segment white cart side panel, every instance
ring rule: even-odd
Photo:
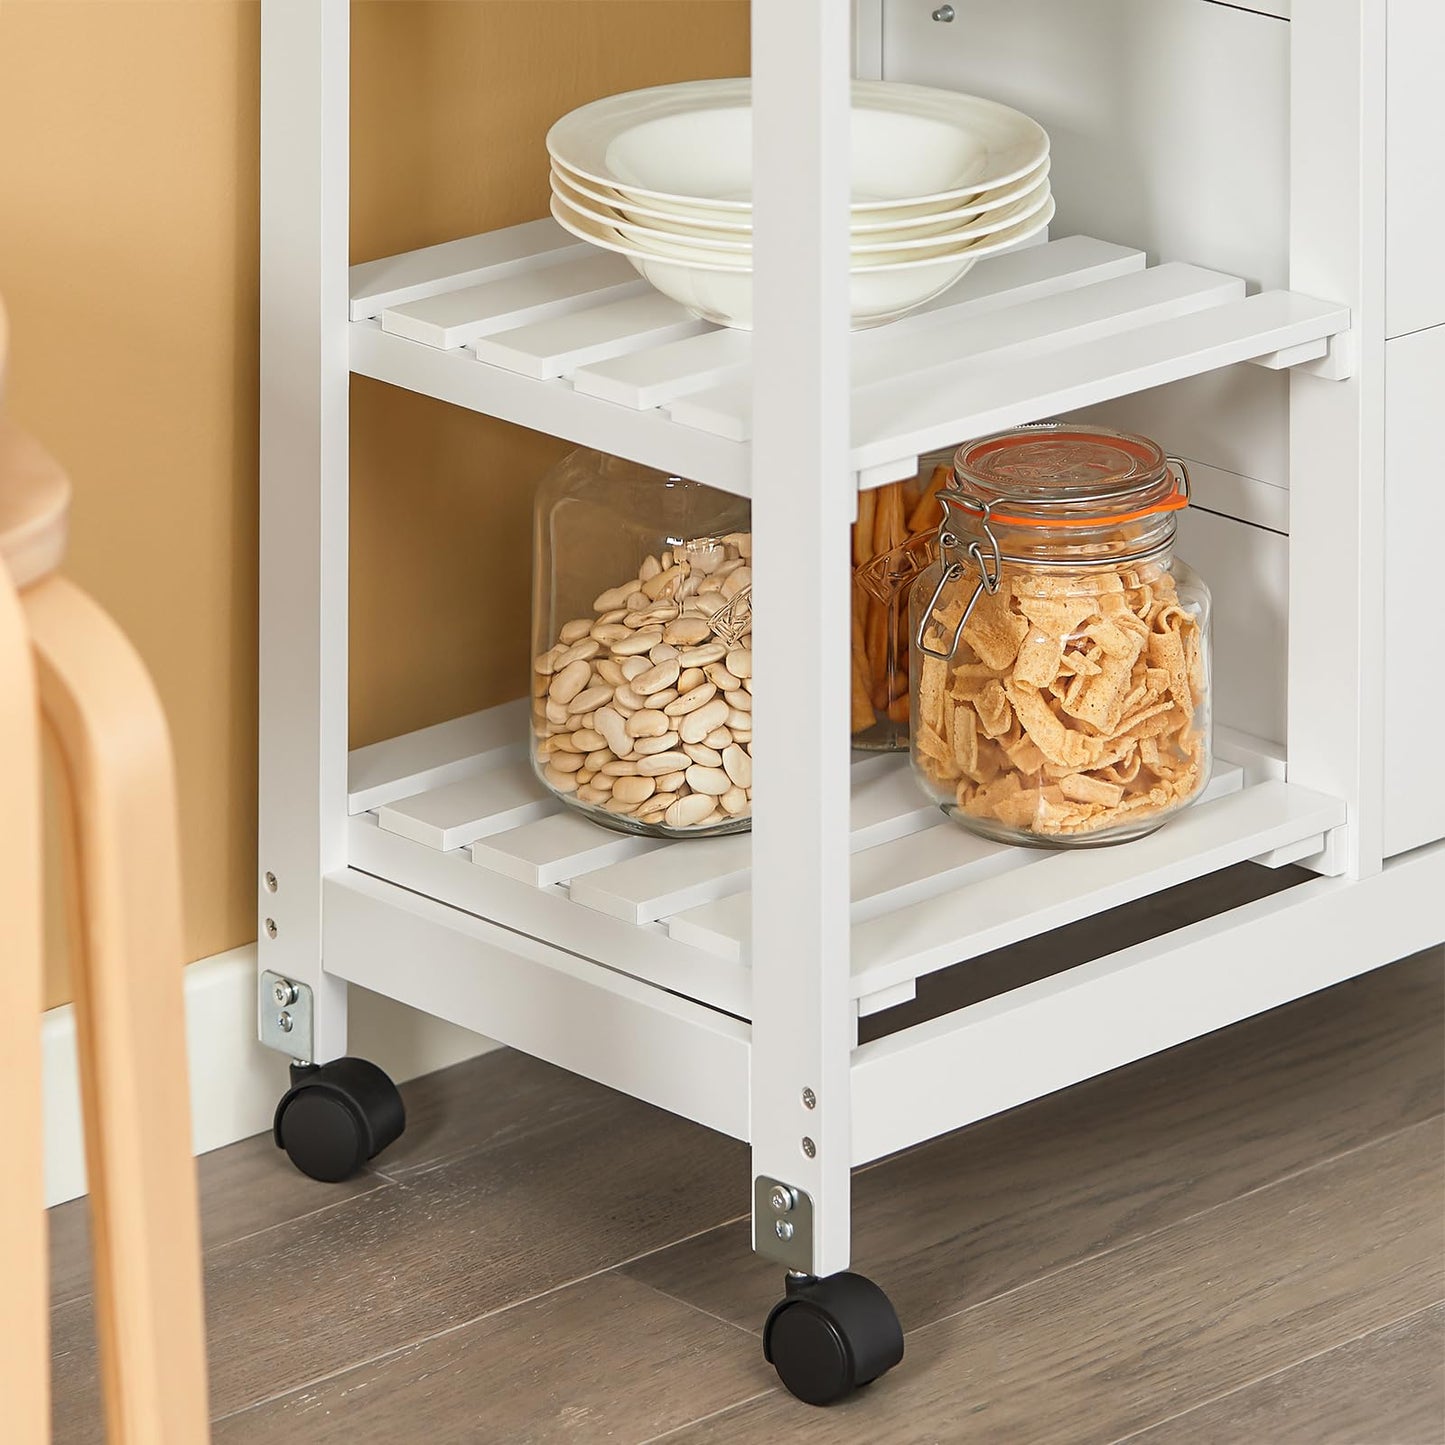
[[[322,972],[322,876],[345,865],[348,725],[348,238],[349,8],[347,0],[265,0],[262,6],[260,412],[260,620],[258,933],[261,966],[310,985],[313,991],[313,1057],[321,1062],[346,1053],[346,986]]]
[[[1384,850],[1387,856],[1445,837],[1445,780],[1437,766],[1445,720],[1445,668],[1440,659],[1440,543],[1445,534],[1445,488],[1441,484],[1438,438],[1441,404],[1445,397],[1445,325],[1386,343],[1386,477]]]
[[[1445,167],[1441,163],[1440,79],[1445,53],[1445,8],[1435,0],[1387,0],[1387,121],[1386,182],[1387,193],[1386,326],[1390,338],[1445,323],[1445,266],[1441,265],[1439,239],[1445,231]]]
[[[1442,941],[1445,917],[1437,904],[1445,885],[1445,844],[1394,860],[1368,880],[1319,879],[858,1048],[853,1059],[853,1158],[864,1163],[1293,1000]]]
[[[325,883],[327,953],[349,980],[732,1136],[748,1138],[748,1025],[374,878],[348,870]]]

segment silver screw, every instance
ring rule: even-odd
[[[297,990],[294,984],[280,979],[273,987],[273,996],[277,1005],[283,1008],[295,1003],[297,998]]]
[[[808,1110],[813,1110],[816,1106],[817,1101],[815,1092],[810,1087],[806,1087],[802,1090],[801,1099],[804,1108]]]
[[[932,18],[935,22],[944,23],[951,23],[957,16],[952,4],[944,4],[932,12]]]
[[[273,872],[267,870],[264,875],[264,885],[267,891],[273,894],[277,892],[278,886],[277,879]]]
[[[775,1232],[778,1238],[783,1241],[790,1241],[796,1231],[792,1222],[784,1219],[780,1219],[775,1222]]]
[[[810,1137],[804,1136],[801,1142],[802,1151],[806,1157],[811,1158],[815,1157],[817,1150],[814,1140]]]
[[[278,1016],[277,1023],[281,1030],[288,1033],[292,1030],[294,1021],[289,1011],[283,1010]]]
[[[796,1201],[793,1191],[784,1185],[775,1185],[772,1189],[770,1195],[770,1202],[773,1209],[780,1214],[786,1214],[794,1208]]]
[[[277,936],[278,930],[274,919],[267,917],[264,922],[264,928],[268,939],[274,940]]]

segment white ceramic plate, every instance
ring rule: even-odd
[[[746,263],[752,253],[752,236],[694,232],[680,226],[674,230],[662,230],[632,222],[623,211],[587,200],[553,172],[552,192],[587,219],[616,229],[627,240],[648,252],[733,265]],[[949,254],[985,236],[1008,228],[1041,210],[1051,197],[1047,180],[1008,206],[959,224],[956,229],[937,234],[920,236],[908,231],[855,239],[850,251],[856,263],[872,265],[916,256],[922,259]]]
[[[1010,204],[1036,189],[1048,176],[1052,162],[1047,156],[1039,165],[1015,182],[981,193],[959,206],[895,208],[884,212],[854,211],[850,231],[855,238],[881,239],[893,235],[919,237],[948,231],[967,221]],[[630,222],[685,236],[749,239],[753,228],[751,208],[741,213],[699,208],[689,218],[680,205],[670,212],[628,195],[625,191],[592,182],[554,161],[552,171],[584,204],[593,203],[621,212]],[[905,214],[916,209],[920,215]]]
[[[606,97],[563,116],[547,134],[547,152],[568,171],[672,211],[677,203],[733,211],[749,210],[752,193],[751,80],[741,78],[683,83]],[[882,81],[854,81],[852,96],[853,206],[879,210],[958,201],[1019,179],[1037,167],[1048,153],[1048,136],[1032,118],[996,102],[960,93]]]
[[[590,221],[554,195],[551,208],[554,218],[571,233],[602,248],[625,256],[651,285],[703,318],[724,326],[748,330],[752,327],[752,275],[749,267],[713,265],[650,254],[627,243],[616,229]],[[850,275],[850,312],[854,329],[876,326],[901,317],[941,294],[963,277],[979,259],[1010,247],[1042,231],[1054,215],[1052,198],[1039,213],[962,251],[946,257],[856,268]]]

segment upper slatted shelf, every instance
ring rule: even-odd
[[[352,371],[746,494],[750,488],[751,335],[706,324],[647,286],[623,260],[576,241],[548,218],[351,268]],[[920,453],[974,436],[1243,361],[1280,366],[1319,355],[1326,339],[1349,328],[1349,309],[1282,290],[1247,297],[1242,280],[1177,262],[1146,268],[1144,253],[1086,237],[1071,237],[981,261],[955,288],[907,318],[851,337],[853,466],[865,487],[913,474]]]
[[[750,1015],[751,846],[748,834],[678,841],[636,838],[600,827],[558,803],[535,782],[522,745],[527,717],[513,704],[361,750],[352,755],[350,865],[637,977],[744,1017]],[[1244,860],[1283,849],[1286,857],[1319,850],[1325,831],[1343,822],[1343,804],[1270,777],[1246,788],[1240,767],[1219,760],[1207,796],[1154,835],[1127,845],[1065,853],[1013,848],[978,839],[946,820],[917,787],[904,758],[868,756],[852,766],[851,867],[853,993],[866,1013],[910,997],[918,976]]]

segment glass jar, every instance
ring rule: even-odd
[[[531,759],[538,778],[562,800],[609,827],[650,836],[706,836],[748,829],[751,815],[751,512],[746,500],[603,453],[578,449],[561,461],[540,484],[535,503]]]
[[[937,529],[943,513],[936,496],[952,476],[952,451],[922,457],[917,477],[862,492],[859,496],[858,517],[852,529],[853,579],[851,729],[854,748],[879,752],[906,751],[909,738],[909,638],[908,595],[913,581],[937,556]]]
[[[1210,596],[1204,582],[1173,553],[1177,511],[1188,504],[1188,472],[1147,438],[1081,425],[1048,424],[1003,433],[967,444],[956,454],[953,485],[938,495],[946,513],[939,530],[940,558],[920,577],[911,594],[913,762],[917,775],[945,811],[971,830],[998,841],[1052,847],[1091,846],[1142,837],[1201,794],[1210,775]]]

